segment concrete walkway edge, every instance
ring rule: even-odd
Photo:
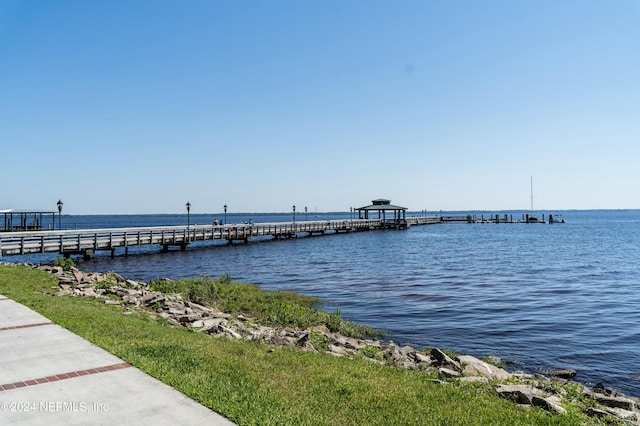
[[[43,316],[12,300],[0,295],[0,424],[41,425],[102,425],[125,424],[148,425],[234,425],[232,422],[111,354],[52,322]]]

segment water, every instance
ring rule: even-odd
[[[640,395],[640,211],[563,211],[567,224],[453,224],[413,227],[406,231],[376,231],[279,241],[252,242],[248,245],[191,247],[183,252],[160,253],[157,247],[147,248],[132,256],[112,259],[103,255],[82,263],[81,268],[92,271],[116,271],[131,278],[145,281],[160,277],[180,278],[229,274],[234,280],[255,283],[266,289],[289,290],[325,299],[328,311],[339,307],[343,317],[384,330],[398,343],[407,343],[416,347],[437,346],[476,356],[497,355],[521,369],[532,372],[553,368],[572,368],[578,371],[577,380],[590,384],[600,381],[629,395]],[[184,224],[186,216],[102,216],[62,217],[68,227],[99,227]],[[242,222],[252,218],[254,222],[291,220],[291,214],[271,215],[228,215],[228,222]],[[191,215],[191,223],[211,223],[213,216]],[[321,219],[348,218],[350,213],[319,214]],[[305,220],[303,214],[297,214],[297,220]],[[5,258],[14,261],[25,259]]]

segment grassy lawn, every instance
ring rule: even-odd
[[[428,380],[434,378],[420,372],[396,370],[361,359],[348,359],[271,346],[255,342],[226,340],[169,326],[144,314],[126,313],[122,307],[107,305],[95,299],[53,296],[58,282],[47,273],[26,268],[0,265],[0,293],[35,310],[55,322],[119,357],[241,425],[261,424],[319,425],[559,425],[585,424],[586,419],[574,413],[563,416],[553,416],[539,409],[524,409],[496,396],[491,386],[467,384],[438,384]]]

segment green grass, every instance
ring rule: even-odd
[[[94,343],[241,425],[391,425],[584,425],[586,420],[577,413],[562,417],[551,415],[539,409],[523,409],[510,402],[497,397],[491,386],[474,384],[435,384],[422,372],[397,370],[375,364],[364,359],[349,359],[270,346],[254,342],[227,340],[169,326],[144,314],[126,313],[121,306],[111,306],[92,299],[53,296],[57,283],[51,275],[22,267],[0,266],[0,293],[28,306],[64,327]]]

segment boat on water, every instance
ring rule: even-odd
[[[531,207],[531,213],[527,214],[526,217],[526,223],[545,223],[544,220],[540,220],[534,213],[533,194],[533,179],[531,175],[530,185]]]
[[[547,223],[544,218],[544,213],[541,220],[537,217],[534,212],[534,205],[533,200],[534,202],[533,191],[533,179],[531,175],[530,195],[531,193],[531,210],[529,214],[527,214],[525,219],[526,223]],[[554,215],[550,214],[548,223],[552,224],[555,223],[566,223],[566,221],[561,214],[556,214]]]

